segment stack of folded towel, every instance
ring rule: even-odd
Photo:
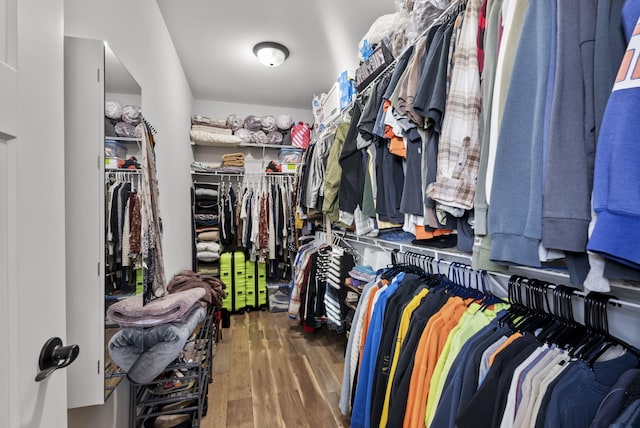
[[[238,137],[234,136],[231,128],[226,122],[226,120],[219,120],[199,115],[192,116],[191,124],[190,137],[192,141],[203,144],[216,144],[220,143],[237,144],[241,141]]]
[[[244,153],[232,153],[228,154],[222,156],[222,166],[227,167],[244,167]]]

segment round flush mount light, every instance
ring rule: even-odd
[[[254,46],[253,51],[260,62],[267,67],[276,67],[281,65],[286,60],[289,55],[289,50],[284,45],[274,42],[260,42]]]

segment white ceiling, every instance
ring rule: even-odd
[[[342,70],[358,67],[358,44],[376,19],[383,15],[395,12],[394,0],[271,0],[265,1],[157,0],[195,98],[240,103],[310,109],[313,95],[328,91]],[[253,46],[260,41],[276,41],[288,47],[291,56],[279,68],[269,68],[259,63],[252,51]]]

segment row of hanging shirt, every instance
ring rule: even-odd
[[[141,176],[139,172],[128,171],[108,173],[105,185],[105,217],[106,241],[107,245],[105,250],[107,263],[105,273],[107,278],[106,283],[108,290],[112,292],[126,288],[134,280],[133,270],[141,265],[141,241],[142,221],[139,196],[140,180]]]
[[[349,271],[356,265],[357,253],[349,248],[343,248],[336,244],[330,245],[314,240],[299,247],[294,262],[290,298],[288,310],[289,317],[300,321],[305,331],[312,332],[324,325],[341,333],[345,328],[345,319],[348,309],[345,304],[346,293],[344,286],[345,279],[349,276]]]
[[[549,318],[538,318],[536,314],[520,311],[494,297],[455,283],[443,276],[420,273],[412,268],[396,267],[390,269],[365,286],[354,317],[346,351],[340,407],[344,415],[351,413],[352,427],[538,427],[586,427],[597,416],[598,408],[618,379],[628,371],[638,366],[638,354],[629,348],[617,345],[614,339],[605,337],[592,352],[593,336],[556,325],[561,334],[540,336],[541,332],[549,330]],[[574,349],[591,350],[584,355]]]
[[[238,246],[246,248],[252,261],[282,260],[288,258],[290,249],[295,247],[294,225],[293,192],[293,177],[260,173],[258,174],[245,174],[242,184],[222,181],[220,185],[220,239],[223,246]]]

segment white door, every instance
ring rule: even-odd
[[[47,339],[57,336],[66,342],[65,305],[64,197],[63,52],[63,0],[0,0],[0,344],[0,427],[65,427],[67,423],[67,406],[66,375],[63,369],[53,373],[45,382],[35,383],[40,349]]]

